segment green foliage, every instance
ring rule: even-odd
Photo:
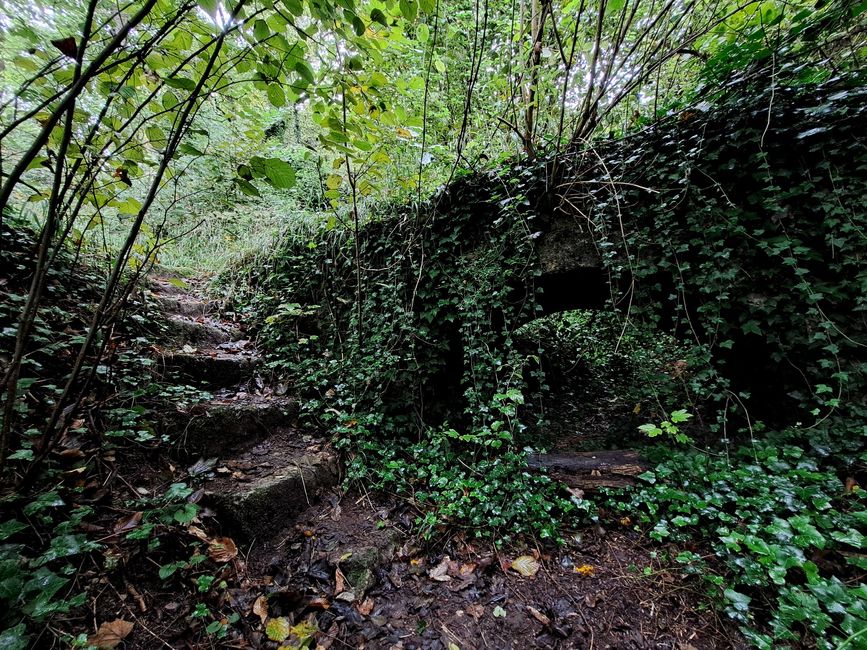
[[[532,239],[527,236],[533,215],[526,214],[521,185],[512,169],[498,180],[507,189],[493,196],[480,181],[460,183],[420,215],[368,223],[359,235],[360,268],[342,252],[356,245],[351,231],[323,230],[313,240],[297,237],[253,273],[266,272],[254,287],[247,306],[263,326],[260,339],[268,351],[271,367],[296,383],[310,415],[337,432],[340,446],[352,457],[350,476],[408,496],[426,511],[418,522],[426,535],[443,523],[470,527],[482,534],[505,538],[525,533],[556,537],[556,520],[577,509],[547,477],[528,473],[525,452],[515,438],[521,433],[527,358],[512,344],[514,323],[530,320],[535,312],[534,272],[525,272],[532,255]],[[588,512],[588,505],[579,501],[577,510]]]
[[[619,497],[610,502],[613,507],[651,527],[650,536],[660,541],[707,540],[722,569],[705,574],[713,593],[720,598],[729,616],[739,623],[747,638],[758,647],[769,648],[810,639],[820,648],[834,648],[867,627],[867,586],[858,580],[847,581],[837,577],[848,572],[863,579],[865,538],[860,532],[867,520],[867,509],[861,490],[848,490],[827,463],[818,462],[808,450],[786,441],[803,435],[793,430],[784,437],[736,450],[729,459],[692,452],[666,452],[670,458],[642,477],[646,484],[624,500]]]
[[[685,410],[681,409],[672,412],[667,420],[663,420],[659,425],[648,423],[639,426],[639,430],[649,438],[654,438],[660,436],[664,436],[680,444],[687,444],[694,441],[686,433],[682,432],[678,425],[686,422],[693,416]]]

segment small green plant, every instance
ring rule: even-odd
[[[684,445],[693,443],[693,439],[682,431],[678,425],[685,423],[693,416],[685,410],[683,409],[674,411],[670,414],[669,419],[661,421],[659,425],[648,423],[642,424],[637,428],[649,438],[664,436],[668,439]]]

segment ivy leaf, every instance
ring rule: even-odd
[[[13,627],[6,629],[0,633],[0,646],[6,650],[25,650],[29,644],[29,637],[26,633],[26,626],[23,622]]]
[[[11,519],[13,520],[8,520],[0,524],[0,541],[4,540],[17,533],[27,528],[27,525],[17,520]]]

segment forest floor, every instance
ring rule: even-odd
[[[323,432],[299,428],[297,404],[281,385],[269,385],[254,371],[259,356],[241,325],[220,318],[218,309],[195,289],[195,283],[156,279],[151,296],[180,334],[154,350],[158,361],[189,383],[207,388],[211,398],[194,406],[167,403],[161,427],[180,434],[183,444],[171,453],[130,453],[118,458],[118,472],[133,494],[160,494],[182,480],[198,488],[189,499],[203,506],[182,535],[162,540],[160,551],[117,545],[119,569],[108,576],[90,575],[99,585],[91,604],[94,622],[120,619],[134,623],[126,648],[188,647],[267,648],[283,647],[424,649],[521,648],[646,648],[683,650],[740,647],[739,636],[706,605],[700,581],[687,579],[668,559],[679,551],[651,544],[624,519],[570,532],[562,546],[497,548],[489,542],[473,541],[472,530],[443,530],[424,544],[411,534],[417,513],[407,501],[341,484],[340,459]],[[213,582],[203,583],[193,567],[183,561],[202,553],[221,566]],[[240,612],[203,641],[202,605],[212,612]],[[105,528],[116,530],[136,514],[125,510],[118,495],[114,522],[106,520]],[[166,567],[166,556],[176,558],[180,570],[157,580],[154,564]]]

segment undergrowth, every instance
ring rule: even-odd
[[[403,495],[420,507],[419,532],[429,537],[446,527],[465,527],[479,535],[507,542],[524,533],[557,539],[564,528],[597,518],[596,504],[636,519],[652,540],[709,547],[710,557],[684,551],[678,561],[708,582],[709,590],[756,647],[779,647],[796,643],[825,647],[857,647],[867,628],[863,557],[864,505],[859,486],[864,470],[863,346],[864,156],[854,136],[864,119],[856,78],[787,87],[779,70],[778,86],[757,88],[752,77],[735,81],[721,94],[633,136],[565,159],[559,197],[551,197],[547,163],[515,164],[493,174],[460,180],[425,206],[372,220],[359,230],[332,230],[291,238],[272,258],[239,271],[253,285],[240,291],[243,311],[262,326],[261,338],[275,372],[294,379],[311,419],[332,431],[349,460],[350,478]],[[554,340],[554,354],[574,356],[588,382],[599,380],[598,396],[623,392],[642,431],[666,438],[643,488],[590,502],[567,493],[544,475],[526,470],[525,429],[542,415],[532,407],[549,386],[540,350],[518,345],[518,329],[540,315],[533,243],[554,213],[578,206],[610,277],[616,317],[588,323],[585,315],[528,326]]]

